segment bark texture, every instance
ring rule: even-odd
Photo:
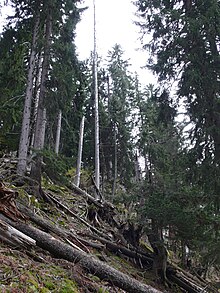
[[[46,111],[44,107],[44,102],[46,89],[46,85],[45,84],[47,76],[49,63],[49,58],[51,42],[52,22],[51,8],[48,8],[47,15],[45,33],[45,41],[43,61],[42,66],[41,79],[39,97],[36,124],[34,138],[34,146],[33,146],[36,151],[42,150],[44,145],[45,130],[46,122]],[[31,171],[31,177],[40,183],[41,181],[41,156],[38,154],[36,154],[35,162],[32,166]]]
[[[61,129],[62,113],[62,112],[60,109],[58,116],[57,128],[56,137],[55,149],[55,153],[58,154],[59,152],[60,139]]]
[[[84,128],[85,116],[83,116],[80,124],[80,130],[79,143],[78,150],[77,165],[76,169],[75,184],[78,188],[80,184],[80,176],[82,160],[83,141],[84,132]]]
[[[33,84],[34,74],[35,64],[36,50],[37,38],[39,26],[40,17],[37,15],[34,28],[32,44],[31,53],[29,63],[29,68],[28,73],[27,84],[23,114],[22,126],[19,146],[18,159],[17,172],[18,174],[23,176],[25,174],[27,165],[27,157],[29,144],[30,134],[31,109],[33,90]]]
[[[95,1],[93,1],[94,11],[94,41],[93,60],[93,69],[94,89],[94,106],[95,126],[95,183],[99,191],[100,185],[100,166],[99,137],[99,114],[98,95],[98,86],[97,67],[97,56],[96,37],[96,12]],[[100,199],[99,195],[100,194],[96,193],[96,199]]]

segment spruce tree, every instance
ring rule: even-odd
[[[131,113],[132,102],[134,91],[133,78],[129,71],[129,64],[128,60],[124,60],[123,51],[120,45],[116,44],[108,54],[108,63],[109,93],[108,110],[110,119],[113,129],[113,134],[112,141],[114,156],[113,154],[114,181],[118,179],[123,183],[128,184],[134,174],[134,161],[132,149],[132,131],[133,127]]]
[[[145,48],[150,50],[151,56],[148,62],[148,66],[158,75],[160,81],[166,83],[177,81],[177,98],[184,104],[191,123],[191,129],[188,133],[188,142],[190,141],[191,147],[187,155],[189,164],[187,168],[188,180],[187,184],[195,189],[194,198],[190,196],[191,204],[198,196],[200,199],[200,209],[195,210],[198,223],[201,218],[206,219],[203,223],[203,232],[199,229],[201,236],[208,232],[210,238],[203,237],[203,241],[210,242],[212,247],[213,242],[219,242],[219,237],[216,231],[216,215],[219,211],[220,193],[219,169],[220,151],[219,131],[220,123],[219,93],[220,89],[219,73],[219,56],[218,43],[220,31],[220,22],[218,17],[220,12],[219,1],[216,0],[208,1],[203,0],[199,1],[149,1],[142,0],[135,1],[140,19],[139,24],[143,33],[149,32],[152,36],[151,41],[145,43]]]

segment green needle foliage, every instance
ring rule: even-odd
[[[180,218],[192,224],[192,236],[194,240],[198,238],[206,244],[206,254],[212,246],[213,241],[219,242],[219,221],[217,216],[219,212],[220,190],[219,180],[220,146],[220,111],[219,104],[220,82],[219,77],[220,71],[219,62],[220,12],[219,0],[204,1],[206,0],[169,1],[162,0],[156,1],[139,0],[135,2],[140,18],[139,25],[143,33],[149,32],[152,37],[150,42],[146,42],[145,47],[151,54],[147,64],[158,76],[160,81],[165,84],[173,81],[177,82],[176,101],[181,101],[184,105],[191,123],[191,127],[187,138],[191,145],[184,158],[185,176],[181,179],[185,186],[182,190],[187,201],[187,210],[185,216],[180,212]],[[182,199],[176,195],[177,202]]]

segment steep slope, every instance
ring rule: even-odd
[[[168,292],[207,292],[214,292],[210,286],[201,280],[173,266],[168,267],[167,274],[169,281],[166,287],[158,283],[152,270],[153,258],[152,252],[133,247],[127,243],[119,229],[118,214],[114,206],[107,202],[96,202],[91,195],[73,185],[68,188],[55,185],[51,182],[44,180],[44,187],[39,189],[39,186],[28,178],[18,177],[12,172],[9,177],[4,175],[5,184],[1,183],[0,194],[0,223],[1,255],[0,259],[1,267],[0,273],[1,277],[0,285],[2,292],[147,292],[151,293]]]

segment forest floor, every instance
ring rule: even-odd
[[[15,228],[19,229],[20,223],[31,225],[46,235],[63,243],[73,250],[97,260],[115,269],[116,275],[122,273],[130,279],[132,284],[135,279],[140,284],[146,285],[149,291],[129,289],[130,283],[126,289],[111,278],[101,276],[102,272],[97,273],[88,267],[76,258],[71,262],[42,245],[22,245],[10,245],[0,239],[0,292],[7,293],[30,293],[38,292],[42,293],[53,292],[60,293],[97,292],[129,292],[133,293],[144,292],[171,292],[176,293],[181,292],[217,292],[207,283],[194,279],[196,285],[192,291],[184,289],[174,283],[170,288],[158,283],[152,269],[152,265],[142,263],[141,257],[148,259],[150,255],[149,251],[140,255],[140,260],[127,254],[133,252],[129,245],[125,245],[124,240],[109,220],[121,216],[113,208],[111,217],[103,214],[101,218],[95,213],[91,215],[97,208],[94,203],[89,202],[88,198],[76,190],[54,184],[48,180],[43,180],[43,192],[49,200],[48,202],[34,195],[33,188],[28,181],[19,184],[15,175],[3,178],[4,184],[1,188],[15,192],[17,197],[3,203],[4,195],[0,200],[0,215],[12,218],[18,214],[18,222],[15,218]],[[12,209],[4,207],[13,202]],[[19,219],[19,213],[24,216],[26,220]],[[201,291],[201,287],[195,287],[199,284],[203,286]],[[190,283],[194,281],[192,277]]]
[[[42,248],[36,247],[20,248],[22,247],[11,247],[0,241],[0,292],[31,292],[40,292],[44,293],[51,292],[69,293],[74,292],[127,292],[102,279],[88,272],[78,264],[73,262],[58,258]],[[16,187],[8,183],[7,185],[11,189],[15,189],[19,194],[17,201],[18,202],[34,212],[38,216],[64,231],[68,231],[74,235],[79,236],[89,242],[90,242],[91,229],[86,226],[75,218],[69,215],[55,206],[38,199],[27,193],[28,186]],[[160,286],[154,282],[154,276],[152,270],[140,269],[138,265],[127,257],[111,252],[101,243],[97,240],[93,241],[94,247],[96,243],[98,248],[93,248],[88,245],[76,240],[75,245],[87,253],[91,254],[102,261],[107,263],[112,267],[134,278],[155,288],[164,289],[162,285]],[[75,194],[66,188],[51,184],[47,184],[44,190],[54,196],[60,202],[73,212],[78,217],[85,218],[88,211],[88,205],[85,199],[78,194]],[[109,232],[113,229],[106,224],[101,228],[96,228],[105,233]],[[68,243],[68,240],[63,240]]]

